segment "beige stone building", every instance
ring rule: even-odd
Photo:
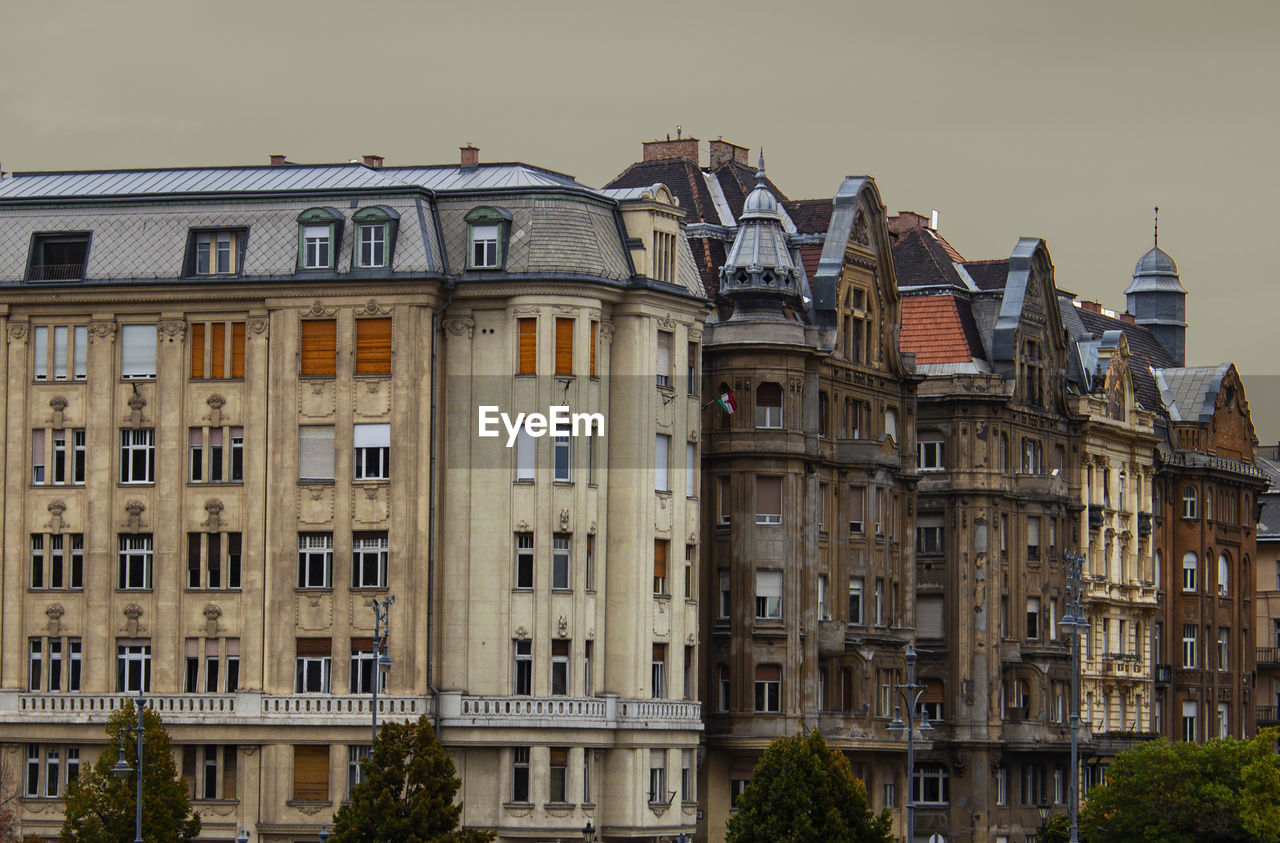
[[[104,749],[103,721],[127,697],[141,692],[164,718],[209,839],[311,840],[346,797],[371,734],[375,601],[393,595],[379,718],[432,717],[458,765],[467,824],[497,830],[501,839],[578,839],[589,820],[605,839],[655,839],[694,828],[700,710],[692,684],[698,637],[696,594],[699,420],[696,370],[705,299],[677,225],[682,213],[661,187],[615,195],[587,189],[566,176],[522,165],[481,165],[467,148],[460,166],[385,168],[376,156],[354,165],[258,167],[100,173],[20,174],[0,180],[0,346],[5,581],[0,625],[0,716],[6,766],[17,774],[23,834],[56,836],[66,785]],[[561,406],[602,416],[601,435],[479,437],[479,405],[528,414]]]

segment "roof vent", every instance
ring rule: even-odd
[[[373,168],[380,168],[383,166],[384,158],[383,156],[375,155],[363,155],[363,161],[364,165]]]
[[[479,154],[479,148],[469,143],[459,148],[461,154],[460,161],[462,167],[474,167],[478,166]]]

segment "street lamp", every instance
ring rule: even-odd
[[[395,601],[395,595],[389,595],[380,602],[375,598],[371,603],[375,616],[374,641],[374,657],[372,674],[372,738],[376,743],[378,721],[377,702],[378,688],[386,672],[390,669],[392,661],[384,652],[385,641],[389,633],[389,610]]]
[[[1090,625],[1082,605],[1082,589],[1084,554],[1063,550],[1063,558],[1067,565],[1067,599],[1064,614],[1060,624],[1066,634],[1071,635],[1072,647],[1072,693],[1070,722],[1071,728],[1071,770],[1069,788],[1069,810],[1070,814],[1069,837],[1070,843],[1079,843],[1078,820],[1078,784],[1079,778],[1078,755],[1080,655],[1080,643],[1079,636],[1089,629]]]
[[[236,839],[236,843],[248,843],[249,837],[247,831],[242,826],[239,833]]]
[[[1042,836],[1047,830],[1047,821],[1050,807],[1048,803],[1042,800],[1038,805],[1037,808],[1040,820],[1040,832]]]
[[[143,712],[146,700],[140,691],[138,696],[134,701],[137,714],[136,727],[121,726],[120,731],[119,759],[111,769],[112,774],[122,781],[126,780],[130,774],[135,773],[135,769],[131,767],[125,759],[125,734],[130,733],[136,735],[136,765],[135,843],[143,843],[142,830],[142,805],[144,733]]]
[[[907,840],[914,841],[914,734],[916,730],[914,713],[925,689],[924,685],[915,682],[915,668],[917,653],[909,642],[904,658],[907,665],[908,679],[906,684],[895,684],[895,689],[905,703],[908,711],[908,717],[905,725],[902,719],[899,706],[895,706],[893,719],[889,725],[889,731],[896,735],[905,729],[907,737],[907,800],[905,804]],[[921,712],[919,729],[923,732],[928,725],[927,717]]]
[[[595,830],[590,819],[588,819],[585,826],[581,830],[583,841],[583,843],[595,843]]]
[[[323,824],[318,836],[321,843],[326,843],[332,836],[327,827],[327,823]]]

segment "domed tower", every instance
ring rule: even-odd
[[[1185,336],[1187,324],[1185,320],[1185,301],[1187,292],[1180,282],[1177,266],[1172,257],[1158,247],[1158,228],[1153,248],[1143,255],[1136,265],[1131,284],[1125,291],[1127,310],[1134,315],[1137,324],[1148,327],[1154,336],[1176,361],[1179,366],[1185,365]]]
[[[767,187],[762,154],[756,175],[757,185],[745,200],[735,240],[720,271],[720,291],[734,302],[733,319],[784,319],[783,306],[788,303],[799,308],[802,304],[800,274],[790,255],[777,199]]]

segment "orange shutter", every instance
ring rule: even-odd
[[[301,375],[306,376],[334,376],[336,372],[336,320],[304,320],[301,324]]]
[[[294,746],[294,801],[325,801],[329,799],[328,775],[329,757],[329,746]]]
[[[201,379],[205,377],[204,370],[205,338],[205,325],[201,323],[192,324],[191,359],[191,379]]]
[[[667,578],[667,560],[668,542],[665,540],[655,540],[654,549],[654,578]]]
[[[211,355],[210,376],[214,378],[225,378],[225,323],[220,323],[211,324]]]
[[[598,322],[592,321],[590,325],[589,371],[589,375],[592,377],[597,377],[597,348]]]
[[[232,323],[231,373],[229,377],[239,379],[244,378],[245,330],[245,323],[241,322]]]
[[[296,653],[298,657],[320,657],[331,656],[332,638],[296,638]]]
[[[555,375],[573,375],[573,343],[572,336],[574,324],[574,320],[557,318],[555,322]]]
[[[525,318],[518,320],[519,351],[518,374],[536,374],[536,319]]]
[[[228,800],[237,799],[237,765],[238,747],[234,745],[223,745],[223,786],[222,798]]]
[[[372,318],[356,320],[356,374],[391,374],[391,336],[392,320],[388,318]]]

